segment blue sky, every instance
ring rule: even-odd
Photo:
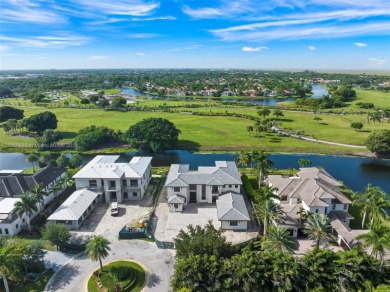
[[[255,0],[162,0],[158,1],[140,0],[1,0],[0,29],[0,69],[61,69],[84,68],[237,68],[260,69],[349,69],[390,70],[390,0]]]

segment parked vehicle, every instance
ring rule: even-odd
[[[117,216],[119,214],[119,210],[118,203],[116,202],[112,202],[111,205],[111,216]]]

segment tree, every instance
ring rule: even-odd
[[[19,120],[23,119],[24,115],[24,110],[8,106],[1,106],[0,109],[0,123],[4,122],[10,119],[14,119]]]
[[[90,241],[86,244],[86,252],[89,258],[93,261],[99,261],[100,265],[101,271],[103,271],[102,259],[103,259],[109,255],[109,251],[111,250],[109,246],[110,242],[101,235],[94,235]]]
[[[326,242],[335,240],[334,236],[331,232],[332,229],[329,220],[325,215],[321,214],[322,215],[316,214],[312,214],[312,215],[308,217],[307,221],[304,224],[304,233],[308,235],[309,238],[315,240],[317,250],[319,248],[320,244],[322,244]]]
[[[206,226],[202,227],[198,225],[195,227],[191,225],[188,226],[188,231],[181,230],[177,236],[174,240],[176,249],[176,257],[179,258],[186,257],[190,255],[204,255],[204,254],[212,256],[213,255],[217,257],[227,257],[231,255],[233,250],[231,243],[227,242],[225,238],[221,229],[216,229],[210,221]]]
[[[275,199],[280,200],[280,196],[278,195],[277,194],[278,189],[269,185],[265,184],[266,185],[262,185],[260,189],[255,191],[255,200],[257,203],[261,203],[269,199]]]
[[[363,123],[359,122],[352,122],[350,126],[350,127],[354,129],[359,130],[363,128]]]
[[[257,113],[264,118],[270,114],[272,112],[266,107],[264,107],[260,109]]]
[[[26,158],[26,162],[28,162],[32,163],[33,171],[34,173],[35,171],[35,169],[34,162],[38,161],[39,157],[37,155],[33,154],[29,154]]]
[[[282,227],[271,226],[268,231],[267,235],[264,240],[261,244],[262,249],[267,252],[272,253],[287,254],[285,253],[293,254],[294,250],[296,250],[296,246],[294,241],[292,237],[289,233],[286,228]]]
[[[245,167],[249,166],[251,161],[251,157],[250,153],[243,151],[242,150],[237,158],[237,164],[241,165],[241,166]]]
[[[279,109],[275,109],[274,111],[273,109],[273,114],[276,118],[277,119],[280,117],[284,116],[283,112]]]
[[[253,150],[252,155],[252,160],[256,163],[256,167],[259,173],[258,178],[258,184],[260,188],[263,181],[266,176],[268,170],[272,167],[273,163],[273,162],[268,159],[269,155],[269,154],[263,151],[258,152]]]
[[[163,150],[172,149],[177,144],[180,131],[175,127],[173,123],[168,120],[161,118],[148,118],[139,122],[132,126],[125,132],[123,136],[126,141],[139,150],[144,151],[150,151],[155,152]]]
[[[58,131],[54,131],[50,129],[46,129],[48,130],[44,130],[42,136],[37,139],[38,144],[38,148],[44,148],[48,147],[49,148],[54,146],[54,144],[58,142],[62,139],[63,139],[63,135],[62,133]]]
[[[111,102],[111,107],[116,109],[121,108],[122,108],[126,105],[127,101],[122,97],[118,97],[114,98]]]
[[[362,221],[362,229],[364,229],[366,219],[369,213],[372,217],[371,221],[372,220],[387,216],[385,209],[389,207],[389,199],[385,192],[379,187],[374,187],[370,184],[368,184],[366,190],[363,192],[356,192],[352,194],[353,201],[353,205],[360,207],[362,216],[363,216]]]
[[[61,224],[47,224],[45,228],[42,232],[42,235],[44,239],[48,240],[52,243],[56,245],[57,249],[58,250],[61,245],[65,243],[70,239],[71,235],[71,234],[69,230],[65,225]]]
[[[47,129],[56,129],[57,127],[57,121],[58,123],[56,116],[52,112],[46,111],[41,113],[34,115],[31,116],[25,120],[25,124],[28,131],[37,132],[38,135],[42,135],[43,132]]]
[[[72,155],[72,156],[69,162],[69,163],[71,167],[72,168],[76,168],[80,167],[83,163],[83,159],[80,155],[76,154]]]
[[[43,205],[44,207],[44,197],[49,195],[50,194],[43,190],[42,184],[37,184],[32,191],[31,189],[31,194],[34,198],[35,201],[39,203],[40,209],[41,212]]]
[[[276,204],[272,199],[267,199],[262,203],[256,204],[254,210],[254,211],[257,217],[261,219],[263,223],[263,234],[266,235],[267,233],[267,225],[273,222],[279,223],[280,222],[285,218],[285,214],[281,208],[280,205]]]
[[[13,212],[19,216],[21,219],[26,213],[26,219],[28,226],[29,232],[31,235],[30,216],[39,209],[37,207],[37,202],[33,196],[25,193],[20,196],[20,201],[16,202],[14,206]]]
[[[81,99],[80,103],[85,105],[86,104],[90,104],[90,100],[85,98]]]
[[[379,112],[372,112],[374,113],[369,113],[368,116],[368,120],[374,121],[373,122],[372,133],[374,130],[375,126],[375,122],[381,122],[382,114]]]
[[[390,130],[383,130],[382,132],[378,133],[373,133],[366,139],[365,144],[368,149],[372,152],[379,154],[386,154],[390,153]]]
[[[313,120],[317,121],[317,123],[322,120],[322,118],[317,116],[313,118],[315,119]]]
[[[365,234],[361,234],[356,237],[357,240],[363,240],[363,247],[371,247],[371,254],[377,259],[379,258],[381,261],[381,265],[382,267],[384,262],[384,258],[386,251],[390,252],[390,227],[383,223],[376,223],[370,225],[370,231]]]
[[[99,99],[99,100],[97,104],[99,108],[105,108],[109,106],[109,101],[107,99],[103,98]]]
[[[312,164],[311,160],[307,159],[304,159],[302,158],[298,160],[298,163],[300,167],[306,167]]]
[[[68,156],[64,153],[60,155],[56,160],[57,165],[60,167],[68,167],[70,163],[70,160]]]
[[[252,133],[254,129],[253,126],[249,125],[248,127],[247,125],[247,129],[249,136],[251,135],[251,131]]]

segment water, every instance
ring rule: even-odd
[[[326,155],[292,154],[272,154],[269,159],[274,162],[274,168],[299,168],[298,161],[301,158],[312,160],[312,166],[320,166],[325,168],[332,176],[341,181],[354,191],[363,191],[369,182],[375,186],[379,186],[390,195],[390,159],[380,159],[357,157]],[[191,169],[195,169],[199,166],[212,166],[216,160],[221,160],[234,161],[238,154],[226,152],[222,153],[207,153],[205,154],[179,150],[175,150],[153,155],[152,166],[168,166],[174,163],[189,164]],[[26,155],[21,153],[0,153],[0,169],[22,169],[31,167],[31,163],[24,162]],[[138,153],[131,153],[121,154],[120,161],[127,162]],[[85,162],[92,159],[95,155],[84,155]]]
[[[258,99],[238,99],[224,98],[222,97],[217,99],[223,102],[240,102],[254,104],[259,105],[272,106],[276,106],[278,102],[290,101],[294,101],[295,99],[290,97],[286,98],[271,98],[273,97]],[[132,88],[122,88],[122,93],[132,95],[139,97],[145,97],[149,99],[154,98],[173,99],[178,100],[176,99],[183,100],[195,100],[191,97],[171,97],[155,95],[151,95],[146,93],[144,94],[139,92]],[[313,95],[310,97],[316,98],[320,98],[324,95],[329,94],[326,88],[320,86],[316,84],[313,84]],[[201,100],[209,101],[214,99],[212,98],[207,99],[205,98]]]

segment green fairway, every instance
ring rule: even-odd
[[[315,143],[287,137],[282,137],[273,133],[262,133],[260,138],[249,136],[246,127],[254,122],[241,118],[219,116],[198,116],[186,113],[144,112],[127,112],[105,111],[98,109],[80,109],[54,108],[50,109],[58,118],[58,130],[64,133],[65,138],[60,142],[71,142],[79,129],[92,125],[103,126],[124,131],[131,125],[145,118],[152,117],[161,117],[171,120],[181,131],[178,149],[207,150],[223,150],[264,149],[273,152],[331,153],[344,154],[362,152],[361,149]],[[361,144],[359,137],[366,137],[370,133],[364,132],[358,133],[349,128],[349,119],[358,119],[358,117],[330,116],[321,116],[324,120],[317,124],[313,119],[314,115],[309,113],[286,112],[282,125],[296,129],[303,130],[309,134],[315,134],[315,138],[344,143]],[[3,152],[17,149],[21,152],[31,151],[36,140],[32,137],[12,136],[6,135],[2,131],[1,136]],[[229,108],[229,112],[234,111],[256,115],[256,109],[236,108]],[[41,108],[24,108],[26,117],[46,110]],[[225,108],[212,108],[212,111],[225,111]],[[116,149],[106,149],[111,152]]]
[[[361,109],[356,106],[356,103],[360,102],[367,103],[373,103],[377,108],[386,109],[390,109],[390,92],[385,92],[370,90],[363,90],[357,89],[356,91],[357,95],[357,99],[350,103],[350,107],[354,109]]]

